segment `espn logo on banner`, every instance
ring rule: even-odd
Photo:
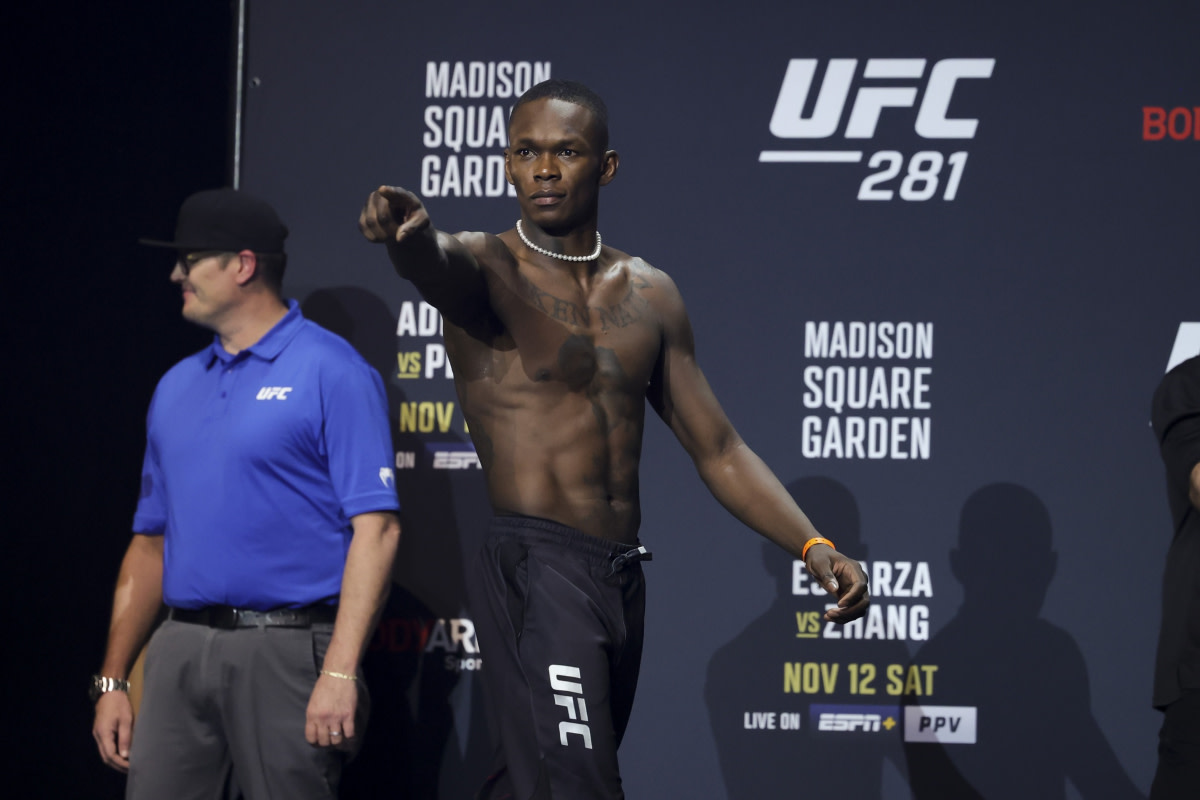
[[[426,444],[426,448],[432,457],[432,469],[445,470],[481,469],[481,463],[473,445],[469,443],[434,442]]]
[[[810,708],[812,726],[816,731],[834,733],[859,733],[874,734],[891,731],[896,725],[897,707],[889,706],[812,704]]]
[[[932,706],[907,706],[904,710],[904,741],[915,742],[970,744],[976,744],[977,712],[976,707]]]

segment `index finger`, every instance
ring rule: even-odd
[[[826,620],[842,623],[856,619],[865,613],[870,603],[867,581],[857,576],[843,578],[838,594],[838,599],[836,608],[829,609],[825,615]]]
[[[305,730],[305,738],[307,743],[314,746],[318,744],[318,727],[315,721],[311,717],[306,721]]]
[[[392,238],[388,228],[396,224],[393,217],[389,200],[381,191],[387,187],[381,187],[369,196],[360,214],[358,225],[360,230],[372,242],[382,242]]]
[[[376,189],[376,193],[388,200],[406,198],[410,193],[401,187],[386,185],[381,185]]]
[[[823,618],[828,621],[838,624],[842,624],[853,621],[863,616],[869,606],[869,598],[863,597],[853,604],[847,607],[841,607],[841,606],[829,608],[825,613]]]
[[[123,719],[118,722],[116,741],[117,739],[117,755],[126,767],[128,766],[132,737],[132,721]]]

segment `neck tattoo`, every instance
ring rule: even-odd
[[[601,252],[602,243],[600,232],[596,232],[596,248],[591,254],[584,256],[571,256],[553,252],[535,244],[527,238],[522,229],[522,222],[518,220],[515,227],[521,241],[530,249],[538,253],[561,260],[573,262],[584,262],[596,260]]]

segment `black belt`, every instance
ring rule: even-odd
[[[299,608],[283,608],[264,611],[237,608],[228,606],[215,605],[197,609],[170,608],[169,619],[187,623],[203,625],[214,628],[229,629],[252,627],[283,627],[308,628],[315,624],[334,623],[337,612],[337,605],[315,605]]]

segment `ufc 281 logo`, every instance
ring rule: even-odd
[[[949,117],[951,101],[961,80],[991,78],[996,59],[954,58],[938,60],[927,71],[928,59],[913,58],[868,58],[859,74],[859,59],[830,58],[814,101],[808,102],[819,65],[818,59],[791,59],[785,74],[770,123],[770,132],[779,139],[804,140],[830,139],[840,132],[847,144],[874,139],[881,115],[888,109],[917,108],[913,126],[918,136],[931,140],[970,140],[976,135],[978,119]],[[860,184],[858,200],[890,201],[898,195],[902,201],[926,201],[940,195],[945,202],[956,199],[969,153],[959,148],[947,154],[933,149],[908,154],[895,150],[878,150],[867,156],[868,167],[873,170]],[[861,149],[762,150],[758,161],[766,163],[861,163],[866,155]]]
[[[565,665],[550,665],[548,669],[551,687],[557,693],[553,695],[555,704],[566,708],[569,719],[559,723],[560,742],[564,747],[569,745],[568,735],[574,734],[582,737],[584,746],[588,749],[592,749],[592,741],[589,727],[585,724],[588,720],[587,708],[580,679],[581,673],[579,668]]]

